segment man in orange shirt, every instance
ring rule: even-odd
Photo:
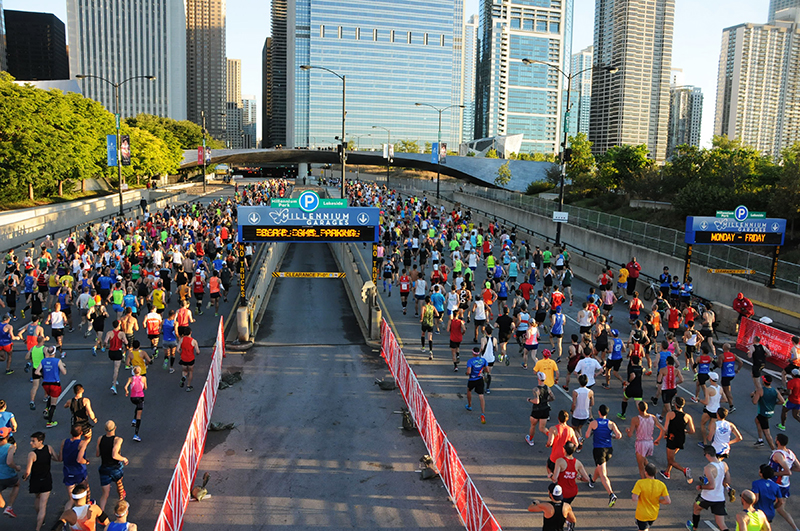
[[[551,480],[555,469],[555,462],[559,459],[564,457],[564,445],[571,440],[577,447],[579,443],[574,430],[566,424],[569,418],[569,413],[565,410],[561,410],[558,414],[559,423],[551,427],[548,432],[547,447],[551,448],[550,456],[547,462],[547,475]]]
[[[222,284],[217,271],[215,270],[210,278],[208,283],[210,296],[209,307],[213,303],[215,310],[215,316],[219,316],[219,312],[220,294],[222,288]]]

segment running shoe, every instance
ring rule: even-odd
[[[21,312],[21,316],[24,320],[25,318],[25,310],[22,310]]]
[[[47,428],[52,428],[57,426],[59,422],[55,421],[50,421],[52,422],[47,422],[46,425]]]
[[[175,371],[175,369],[171,367],[169,369],[169,374],[173,374]]]
[[[139,435],[137,434],[136,434],[133,436],[133,440],[137,442],[141,442],[141,439]]]
[[[430,351],[429,352],[429,360],[433,360],[434,358],[433,359],[433,354],[432,350]]]
[[[527,364],[521,364],[521,367],[526,370],[527,370],[528,366],[527,368]]]
[[[695,383],[698,379],[698,373],[695,373],[693,379],[693,380]],[[684,370],[688,370],[688,368],[684,368]]]
[[[219,315],[219,313],[215,313],[215,317],[218,317]]]
[[[652,375],[652,370],[649,370],[645,372],[645,376],[648,376]]]
[[[696,443],[698,444],[696,445],[701,448],[705,448],[705,443],[701,441],[701,442]]]
[[[588,480],[588,484],[589,488],[594,489],[595,485],[595,483],[591,477],[589,477]]]
[[[489,390],[488,387],[485,391],[485,394],[491,394],[490,388]]]
[[[93,356],[97,357],[97,347],[95,346],[92,347]]]
[[[17,516],[12,507],[9,506],[4,509],[3,514],[8,516],[12,518],[16,518]]]
[[[694,525],[692,521],[693,520],[688,520],[685,525],[688,530],[690,531],[694,531],[695,529]]]
[[[777,428],[782,431],[785,431],[786,429],[785,425],[779,423],[778,425],[777,423]]]
[[[756,447],[763,447],[765,443],[763,439],[758,439],[754,444],[753,446]]]
[[[698,403],[699,401],[698,397],[694,396],[692,396],[691,399],[693,403]]]
[[[688,466],[684,471],[687,483],[690,484],[693,482],[693,478],[692,475],[691,470]]]
[[[135,427],[136,423],[136,419],[133,419],[131,425],[131,427]]]
[[[610,508],[614,506],[617,500],[617,496],[613,493],[609,495],[609,500],[608,507],[610,507]]]
[[[186,388],[186,392],[190,392],[193,391],[193,385],[192,387],[191,385]]]
[[[32,367],[32,363],[31,362],[27,362],[24,368],[24,372],[27,373],[29,372]]]
[[[180,382],[180,387],[183,388],[185,384],[186,378],[185,376],[182,376]]]
[[[659,422],[662,423],[664,422],[663,418],[661,414],[657,414],[656,416]]]
[[[525,437],[525,441],[527,442],[529,446],[534,446],[534,440],[531,439],[529,435],[526,435]]]
[[[168,366],[168,358],[165,358],[162,366],[163,370],[167,370]]]
[[[610,386],[606,384],[601,384],[601,387],[604,389],[609,390],[610,388]]]
[[[484,415],[481,415],[481,422],[482,424],[486,424],[486,420]]]
[[[670,474],[669,474],[664,471],[661,471],[659,472],[662,477],[667,480],[671,479]]]
[[[626,416],[621,413],[618,413],[617,416],[620,420],[626,420]]]
[[[36,408],[36,407],[34,402],[30,402],[29,406],[30,410],[35,410]]]
[[[16,322],[18,319],[15,315],[12,320],[12,321]]]
[[[114,395],[118,395],[116,385],[112,385],[111,388],[110,388],[113,394]]]
[[[465,404],[465,409],[468,411],[472,411],[472,407],[470,406],[468,405],[470,404]]]
[[[658,397],[657,396],[653,396],[652,398],[651,396],[651,400],[654,406],[657,405],[658,401]]]
[[[510,360],[508,355],[506,355],[504,361],[505,365],[508,366],[510,365]]]
[[[12,369],[7,369],[5,372],[6,375],[10,375],[14,373],[14,370]]]
[[[732,413],[736,411],[738,409],[734,406],[731,406],[729,410],[729,413]]]
[[[153,360],[157,359],[159,354],[158,352],[158,348],[155,348],[154,351],[153,358],[152,358]]]
[[[690,370],[689,367],[685,367],[681,370],[685,371],[689,371]]]

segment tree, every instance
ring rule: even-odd
[[[654,163],[647,157],[649,148],[644,144],[635,146],[629,145],[614,146],[605,152],[600,160],[598,170],[598,183],[604,188],[610,190],[621,190],[627,193],[631,193],[643,179],[646,171]]]
[[[586,133],[580,133],[569,138],[570,148],[572,150],[570,160],[566,166],[566,174],[569,179],[573,181],[580,178],[585,175],[594,173],[596,166],[596,162],[591,150],[593,144],[588,139]]]
[[[499,167],[497,171],[497,175],[494,181],[494,184],[501,187],[504,187],[509,184],[511,180],[512,174],[510,167],[510,161],[507,161]]]
[[[395,142],[395,152],[400,153],[420,153],[418,141],[408,140],[400,140]]]
[[[493,147],[486,152],[485,157],[485,158],[494,159],[498,159],[499,157],[498,153]]]
[[[431,154],[432,152],[432,143],[426,141],[424,144],[424,149],[423,153],[427,154]]]
[[[773,192],[773,199],[770,204],[774,207],[778,214],[787,218],[790,222],[790,230],[793,238],[795,227],[795,221],[800,215],[800,141],[787,148],[782,153],[782,168],[780,179],[776,185]]]

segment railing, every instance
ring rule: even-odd
[[[605,235],[673,256],[681,256],[685,254],[684,232],[654,224],[639,221],[594,210],[564,204],[564,211],[569,212],[569,224],[592,230]],[[726,245],[698,245],[693,248],[693,261],[710,268],[727,269],[751,269],[757,272],[751,275],[743,275],[749,280],[764,283],[768,281],[772,263],[771,257]],[[559,205],[554,201],[503,190],[480,187],[464,184],[459,191],[500,202],[549,218]],[[800,293],[800,265],[784,261],[779,261],[776,288],[795,293]]]

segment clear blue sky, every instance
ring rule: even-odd
[[[716,93],[716,83],[722,28],[746,22],[766,22],[769,0],[676,0],[675,30],[673,44],[673,67],[683,69],[685,83],[700,86],[704,93],[704,105],[702,139],[704,145],[708,145],[712,136]],[[261,53],[265,38],[269,35],[270,21],[269,3],[262,0],[227,0],[227,57],[242,59],[242,93],[257,95],[259,122],[261,114]],[[575,22],[573,38],[573,50],[577,51],[593,43],[594,0],[575,0]],[[3,0],[4,9],[48,12],[53,13],[66,23],[66,0]],[[478,11],[478,0],[465,0],[465,18]]]

